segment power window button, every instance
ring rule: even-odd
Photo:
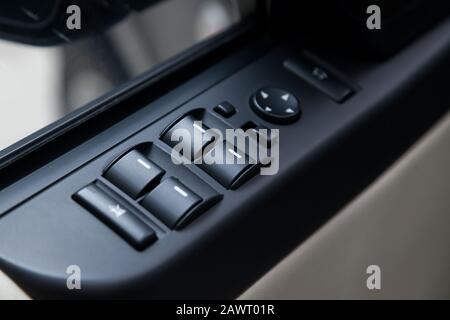
[[[105,178],[107,179],[130,196],[136,199],[156,186],[159,182],[165,171],[146,157],[137,150],[132,150],[117,161],[109,168],[105,174]]]
[[[218,144],[213,148],[204,156],[202,164],[199,167],[209,174],[227,189],[234,189],[240,186],[244,182],[254,175],[258,166],[257,161],[252,159],[248,154],[239,150],[224,139],[221,143]]]
[[[163,135],[161,139],[167,144],[172,147],[179,146],[183,156],[192,161],[202,156],[203,151],[206,146],[215,140],[216,136],[208,127],[191,115],[187,115],[170,127]]]
[[[183,184],[177,179],[171,177],[162,182],[142,200],[142,205],[166,225],[171,228],[176,228],[179,223],[189,211],[203,200],[195,193]]]

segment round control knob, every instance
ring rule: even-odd
[[[300,118],[301,112],[297,98],[289,92],[283,89],[270,87],[266,87],[258,90],[251,98],[251,108],[261,117],[270,122],[284,124],[293,122]]]

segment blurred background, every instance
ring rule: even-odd
[[[0,39],[0,150],[58,119],[73,110],[105,94],[116,86],[123,83],[179,53],[189,47],[232,26],[254,10],[256,0],[165,0],[139,12],[131,14],[104,32],[85,38],[73,41],[66,39],[59,45],[43,47],[29,45]],[[24,19],[33,14],[26,8],[20,8],[19,13],[24,15]],[[83,12],[81,12],[81,23],[83,28]]]

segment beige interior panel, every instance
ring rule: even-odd
[[[417,143],[382,176],[358,197],[243,294],[240,299],[373,299],[382,298],[395,299],[399,298],[450,299],[450,113],[445,118]],[[366,283],[369,276],[366,272],[369,265],[376,265],[380,267],[380,289],[369,290]]]
[[[14,282],[1,271],[0,272],[0,300],[28,300],[29,298]]]

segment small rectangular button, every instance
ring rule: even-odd
[[[130,207],[121,201],[107,194],[94,184],[91,184],[78,192],[74,195],[74,199],[99,219],[110,227],[137,249],[141,250],[157,239],[156,234],[153,229],[146,224],[137,217],[137,213]]]
[[[220,115],[225,118],[229,118],[230,117],[234,114],[236,113],[236,111],[235,107],[228,102],[223,102],[215,106],[213,110]]]
[[[157,185],[164,173],[162,169],[146,157],[136,150],[132,150],[123,156],[110,167],[105,174],[105,178],[107,179],[130,196],[135,199],[147,192]]]
[[[201,198],[177,179],[170,177],[162,182],[142,200],[142,205],[170,228],[175,228],[184,216],[186,214],[196,205],[202,200]]]
[[[204,157],[200,167],[201,168],[215,179],[221,184],[228,189],[235,189],[253,175],[257,166],[257,161],[251,161],[251,158],[246,153],[236,149],[230,143],[223,139],[222,143],[219,143],[207,153]],[[222,163],[218,163],[212,158],[217,157],[217,153],[222,153]]]
[[[298,61],[290,60],[284,61],[283,65],[288,70],[317,88],[337,102],[342,102],[354,92],[352,88],[346,84],[333,74],[309,59],[304,58]]]

